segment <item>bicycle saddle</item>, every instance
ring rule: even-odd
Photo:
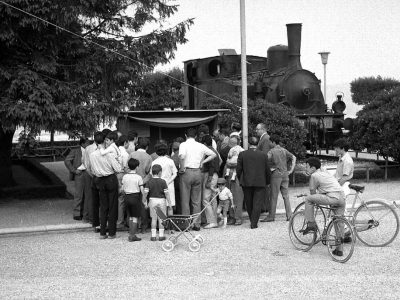
[[[362,186],[351,184],[350,183],[349,188],[355,190],[357,192],[363,192],[365,188],[365,186]]]

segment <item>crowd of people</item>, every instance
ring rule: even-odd
[[[210,229],[232,225],[240,226],[243,222],[243,209],[246,209],[250,220],[250,229],[258,228],[258,222],[274,222],[279,191],[284,201],[287,221],[292,217],[288,190],[289,176],[294,170],[296,163],[296,157],[282,146],[279,135],[268,135],[266,124],[258,124],[256,128],[256,136],[249,137],[249,150],[242,149],[241,128],[240,123],[233,123],[231,128],[222,128],[214,130],[211,135],[208,125],[203,124],[195,128],[187,128],[185,138],[179,136],[171,143],[161,140],[154,145],[154,153],[149,153],[149,139],[138,135],[134,130],[126,135],[107,129],[95,133],[92,145],[86,138],[80,138],[80,147],[71,151],[64,161],[75,183],[73,218],[85,222],[90,222],[102,239],[115,238],[117,231],[129,230],[129,241],[141,241],[138,232],[144,233],[151,227],[151,241],[166,239],[164,227],[156,212],[156,207],[166,215],[178,214],[189,215],[204,212],[194,223],[192,230]],[[336,148],[340,157],[336,180],[340,187],[352,177],[352,164],[351,157],[347,155],[346,145],[338,144]],[[306,211],[314,203],[327,202],[326,198],[311,196],[307,198]],[[315,173],[310,182],[310,190],[314,193],[323,177],[319,176],[317,181]],[[330,190],[323,196],[335,198],[335,205],[342,200],[341,194],[331,194]],[[314,221],[308,212],[309,222],[308,231],[314,230]],[[259,220],[261,212],[268,212],[267,217]],[[309,166],[319,169],[315,162],[309,162]]]

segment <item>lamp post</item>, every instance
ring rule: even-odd
[[[324,67],[324,98],[325,102],[327,101],[326,98],[326,67],[328,60],[328,54],[329,56],[330,52],[319,52],[319,53],[321,56],[321,60]]]

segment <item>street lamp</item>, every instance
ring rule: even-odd
[[[326,98],[326,65],[328,61],[328,54],[329,56],[330,52],[319,52],[319,53],[321,56],[321,60],[324,67],[324,97],[325,101],[327,101]]]

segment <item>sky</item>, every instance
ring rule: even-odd
[[[267,49],[271,46],[279,44],[287,44],[286,23],[302,23],[301,61],[303,68],[315,73],[323,88],[323,66],[319,52],[324,51],[330,52],[326,69],[327,79],[327,105],[331,104],[335,99],[336,92],[343,91],[349,117],[354,116],[359,107],[351,102],[350,82],[359,77],[374,76],[391,77],[400,81],[400,1],[396,0],[294,0],[245,0],[246,18],[246,47],[248,55],[267,56]],[[169,21],[170,26],[188,18],[195,18],[194,23],[187,35],[188,40],[186,44],[178,46],[176,57],[170,64],[158,67],[157,70],[167,70],[175,66],[183,68],[183,61],[218,55],[219,48],[233,48],[240,55],[240,0],[173,0],[168,3],[180,5],[178,11]]]

